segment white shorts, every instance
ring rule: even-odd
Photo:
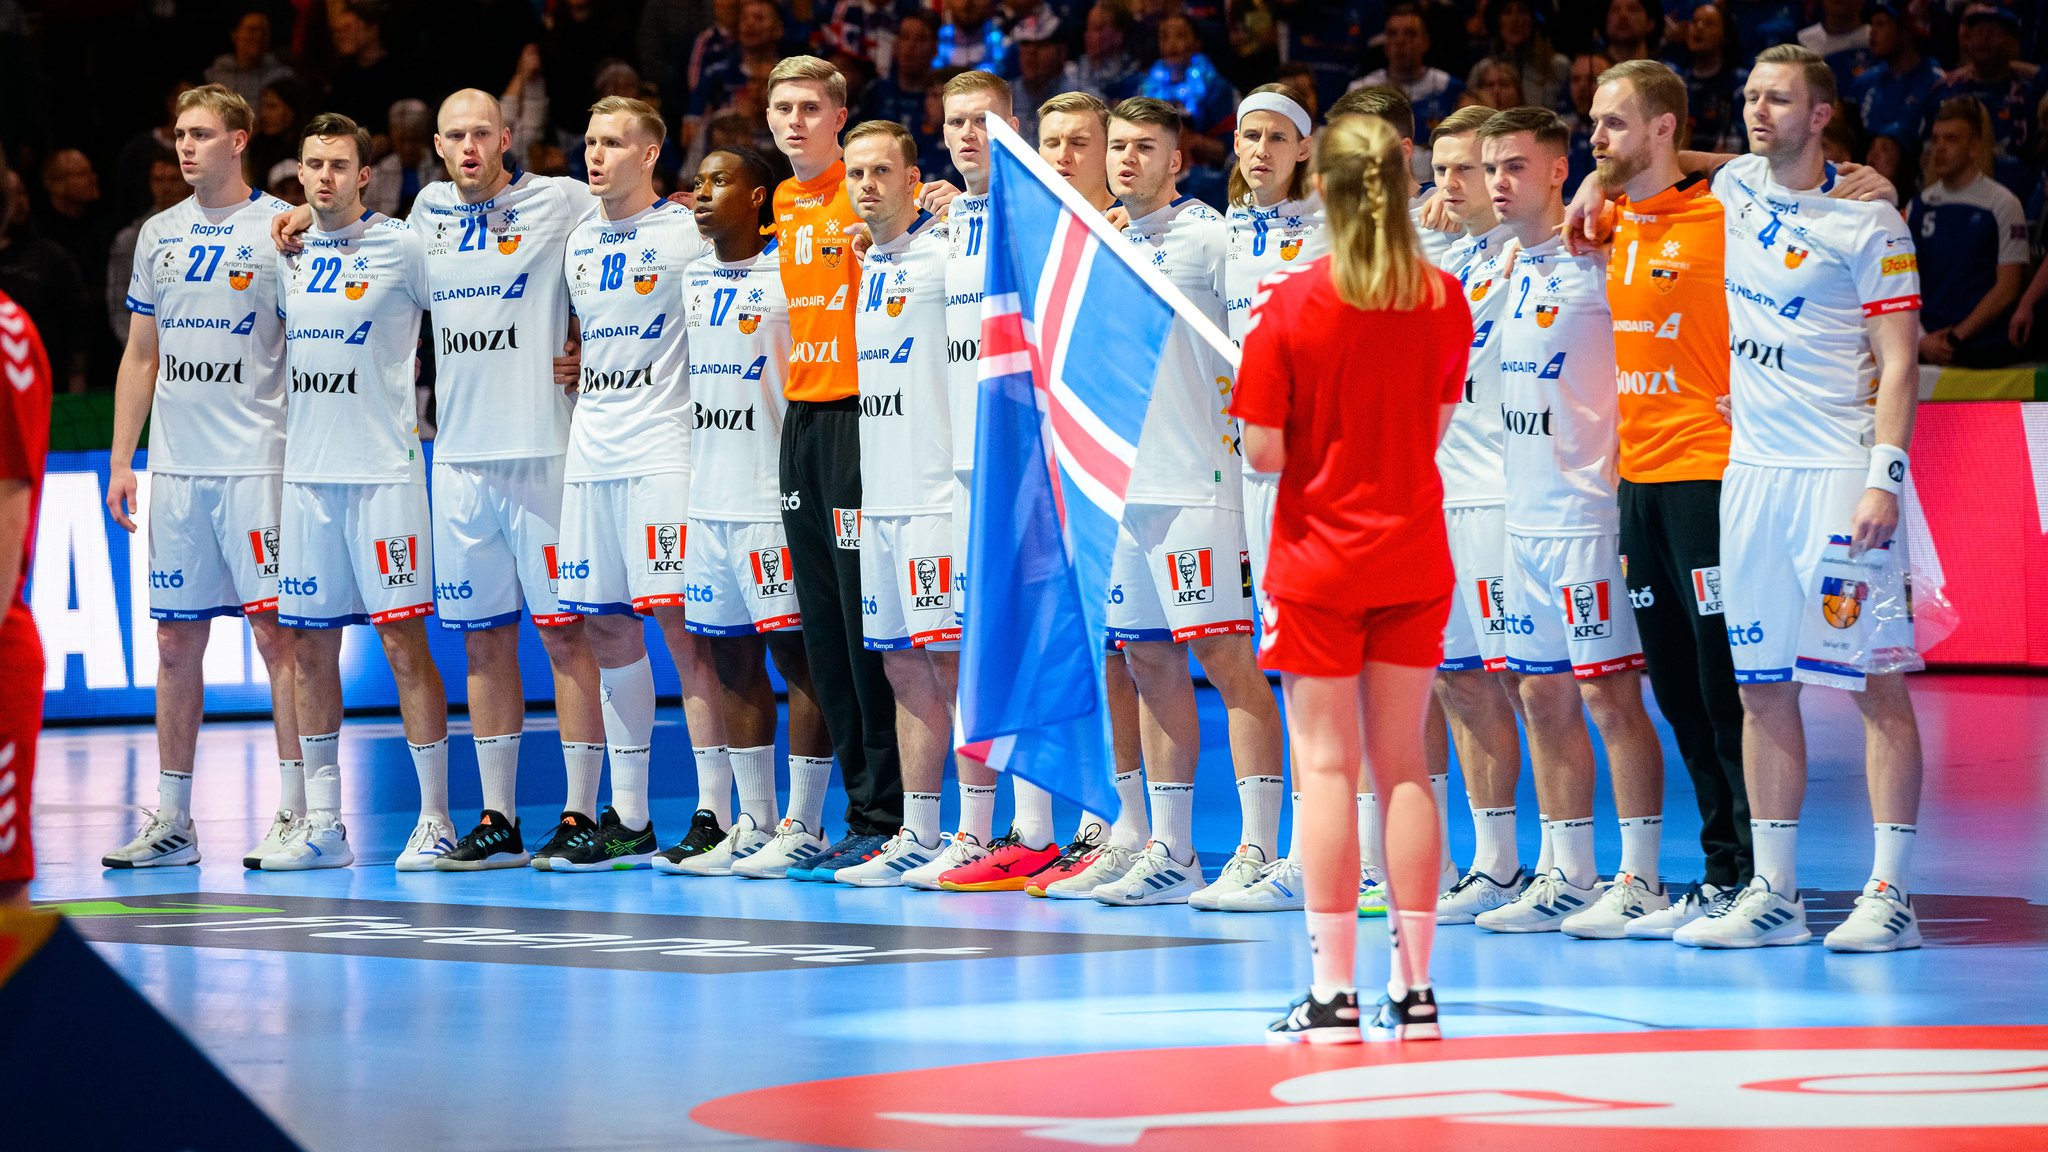
[[[1553,538],[1520,536],[1509,532],[1505,598],[1506,668],[1522,674],[1571,673],[1578,679],[1587,679],[1645,667],[1616,535]]]
[[[287,561],[279,578],[279,623],[299,629],[328,629],[353,624],[381,624],[430,615],[433,610],[431,526],[427,488],[424,482],[389,484],[303,484],[286,481],[282,486],[280,554]]]
[[[966,616],[966,567],[965,560],[969,553],[968,544],[971,522],[971,473],[955,473],[952,520],[953,536],[953,569],[954,611],[956,623],[964,627]]]
[[[800,626],[801,618],[793,582],[791,557],[781,521],[748,522],[692,519],[688,532],[686,629],[692,633],[716,637],[747,636]]]
[[[685,605],[688,583],[686,566],[690,473],[668,472],[608,480],[569,482],[564,487],[561,528],[560,604],[563,610],[588,615],[643,615],[657,607]]]
[[[1278,492],[1278,476],[1263,476],[1247,471],[1243,474],[1244,506],[1243,515],[1254,590],[1254,601],[1262,620],[1270,615],[1269,603],[1263,591],[1263,578],[1266,572]]]
[[[1806,469],[1730,464],[1724,475],[1720,501],[1723,608],[1737,683],[1775,683],[1794,679],[1801,620],[1811,597],[1830,534],[1848,535],[1856,508],[1866,490],[1866,473],[1859,469]],[[1912,647],[1912,622],[1901,619],[1881,625],[1872,636],[1872,649]],[[1907,549],[1903,519],[1889,551],[1892,564],[1903,564]]]
[[[863,514],[860,521],[860,568],[862,577],[864,646],[869,650],[888,651],[930,646],[943,651],[957,646],[961,631],[954,609],[954,529],[950,515],[877,516]]]
[[[152,619],[186,621],[277,610],[279,577],[281,476],[277,474],[230,476],[192,476],[158,473],[150,475],[148,496],[149,606]]]
[[[559,548],[564,457],[554,457],[435,464],[432,474],[436,612],[443,627],[465,630],[487,629],[518,622],[522,602],[537,626],[557,626],[580,619],[558,606]]]
[[[1241,511],[1227,508],[1128,505],[1122,520],[1112,566],[1106,620],[1108,639],[1113,642],[1176,642],[1235,633],[1250,635],[1254,613],[1250,556]]]
[[[1504,505],[1445,508],[1445,519],[1456,579],[1456,591],[1444,634],[1444,656],[1440,671],[1505,670],[1508,632],[1505,581],[1507,542]]]

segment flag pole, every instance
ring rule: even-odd
[[[1167,302],[1179,320],[1187,324],[1216,354],[1224,358],[1235,372],[1241,356],[1237,345],[1202,312],[1181,290],[1156,269],[1132,255],[1130,240],[1109,225],[1106,219],[1061,177],[1004,119],[991,110],[983,115],[992,141],[1005,148],[1059,198],[1063,205],[1098,238],[1106,249],[1141,278],[1152,291]]]

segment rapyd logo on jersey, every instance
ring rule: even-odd
[[[384,589],[417,586],[419,573],[418,562],[417,537],[408,535],[381,539],[374,542],[381,584]]]
[[[686,525],[679,523],[650,523],[645,525],[647,569],[649,573],[682,573],[685,569]]]
[[[913,610],[938,610],[950,608],[952,601],[952,558],[947,556],[913,558],[906,563]]]
[[[767,599],[790,594],[793,590],[790,550],[786,546],[752,551],[750,558],[756,589],[756,598]]]
[[[1211,548],[1167,552],[1166,557],[1170,584],[1176,605],[1213,602],[1214,596]]]
[[[247,532],[259,578],[268,579],[278,576],[278,557],[279,527],[274,525]]]
[[[1612,633],[1610,594],[1610,582],[1605,579],[1561,586],[1565,615],[1571,640],[1607,639]]]

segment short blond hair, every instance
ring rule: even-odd
[[[1785,64],[1800,68],[1814,104],[1833,104],[1837,98],[1837,85],[1834,73],[1821,56],[1799,43],[1774,45],[1765,49],[1757,55],[1754,64]]]
[[[985,93],[994,98],[994,104],[1007,116],[1012,111],[1013,97],[1008,82],[990,72],[978,69],[973,69],[961,73],[946,81],[942,90],[942,100],[977,93]]]
[[[1688,94],[1685,82],[1671,67],[1661,61],[1638,59],[1617,64],[1600,74],[1597,81],[1599,85],[1621,81],[1629,83],[1643,111],[1650,117],[1668,114],[1673,116],[1678,126],[1677,136],[1683,138],[1688,120]]]
[[[843,109],[847,104],[848,88],[845,76],[830,62],[812,55],[800,55],[783,58],[768,75],[767,92],[771,100],[776,87],[786,82],[815,82],[821,84],[832,101]]]
[[[605,115],[619,115],[627,117],[636,129],[650,136],[656,143],[665,142],[667,134],[666,124],[657,110],[648,102],[635,98],[619,96],[606,96],[590,106],[589,111],[592,116]]]
[[[1495,114],[1496,110],[1482,105],[1470,105],[1453,111],[1442,119],[1432,132],[1429,143],[1433,147],[1441,141],[1477,131]]]
[[[914,168],[917,164],[917,145],[911,133],[901,123],[885,120],[869,120],[858,124],[844,136],[844,148],[849,151],[857,141],[871,137],[884,136],[893,139],[900,148],[906,166]]]
[[[1079,91],[1070,91],[1058,94],[1045,101],[1038,109],[1039,120],[1052,114],[1095,115],[1106,132],[1110,116],[1110,108],[1104,101],[1090,93]]]
[[[176,108],[178,115],[197,109],[214,113],[229,131],[253,132],[254,118],[247,101],[238,93],[220,84],[209,84],[184,91],[178,98]]]

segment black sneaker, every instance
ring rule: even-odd
[[[554,859],[564,854],[570,842],[585,830],[596,831],[598,823],[589,816],[579,812],[564,810],[561,815],[559,822],[542,846],[533,853],[529,865],[536,870],[546,871],[551,870]]]
[[[487,809],[482,812],[479,823],[472,831],[462,837],[455,848],[436,859],[433,866],[436,870],[465,872],[519,867],[527,864],[533,859],[525,849],[517,820],[496,811]]]
[[[588,872],[635,869],[648,864],[657,850],[656,834],[651,819],[645,827],[636,831],[625,828],[614,807],[607,806],[601,813],[597,827],[580,829],[570,839],[560,854],[553,857],[550,870],[557,872]]]
[[[1268,1025],[1268,1043],[1287,1043],[1305,1041],[1314,1044],[1335,1044],[1358,1043],[1363,1039],[1360,1029],[1361,1016],[1356,992],[1338,992],[1327,1002],[1318,1000],[1312,990],[1290,1004],[1287,1014]]]
[[[694,814],[689,831],[681,842],[655,856],[651,862],[654,870],[668,874],[684,874],[682,863],[700,856],[723,843],[728,833],[721,828],[715,815],[709,809],[700,809]]]
[[[1395,1040],[1435,1040],[1441,1038],[1437,1006],[1431,987],[1410,988],[1401,1000],[1395,1001],[1389,996],[1382,997],[1370,1026],[1377,1030],[1391,1031]]]

